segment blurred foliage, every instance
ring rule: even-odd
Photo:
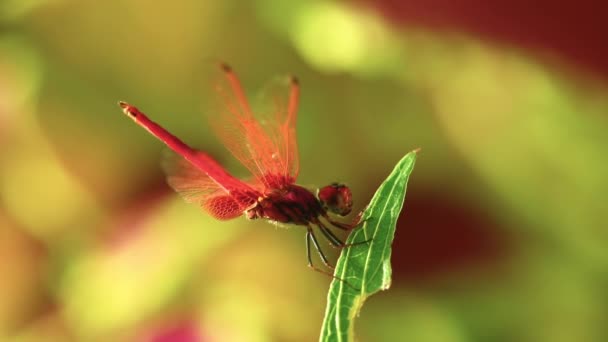
[[[164,341],[173,339],[225,341],[311,341],[318,337],[329,278],[307,270],[302,230],[278,230],[268,223],[246,221],[216,222],[169,191],[158,166],[162,145],[122,116],[115,102],[128,99],[191,145],[204,148],[233,170],[237,165],[211,133],[201,115],[210,101],[203,76],[211,61],[226,60],[234,66],[251,96],[275,75],[296,74],[303,83],[298,130],[301,160],[300,184],[314,187],[336,181],[348,183],[355,193],[356,209],[361,209],[396,160],[405,152],[421,146],[415,181],[408,191],[408,205],[429,196],[436,205],[425,212],[408,212],[398,226],[394,248],[395,288],[367,304],[358,321],[357,335],[368,341],[607,341],[608,236],[604,194],[608,192],[608,91],[605,84],[551,58],[541,58],[529,51],[444,30],[439,32],[417,28],[395,29],[369,9],[346,2],[257,0],[253,1],[186,1],[151,4],[142,0],[81,1],[71,0],[0,1],[0,314],[0,339],[8,341]],[[426,259],[402,261],[398,252],[411,231],[424,231],[431,216],[449,231],[468,225],[501,238],[505,249],[496,260],[472,259],[425,279],[405,281],[399,274],[400,264],[425,264]],[[445,244],[458,244],[439,235],[430,237],[429,255],[442,255]],[[444,203],[457,203],[467,221],[457,222],[440,209]]]

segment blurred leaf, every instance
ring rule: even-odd
[[[337,263],[335,276],[345,281],[335,279],[330,286],[327,309],[321,332],[321,341],[354,341],[354,318],[358,314],[363,303],[368,297],[379,291],[388,289],[391,284],[391,267],[390,263],[391,247],[398,218],[403,205],[408,180],[415,164],[416,152],[412,151],[402,158],[388,177],[379,188],[364,213],[363,218],[365,222],[362,228],[356,230],[348,237],[347,244],[359,243],[363,241],[371,240],[369,243],[344,249]]]
[[[3,0],[0,4],[0,21],[8,21],[21,19],[21,18],[37,8],[45,5],[50,2],[47,0]]]
[[[102,243],[85,251],[80,257],[74,257],[67,266],[58,286],[58,295],[63,305],[63,313],[79,340],[99,340],[101,336],[125,329],[151,314],[161,310],[178,296],[183,294],[182,290],[189,278],[206,259],[212,257],[215,250],[228,242],[245,226],[237,220],[221,223],[222,229],[218,229],[217,221],[201,214],[197,208],[190,206],[174,195],[170,201],[150,202],[146,209],[132,209],[122,220],[109,222],[114,225],[109,228],[121,233],[112,243]]]
[[[303,5],[289,25],[290,37],[295,48],[299,52],[303,59],[318,69],[328,72],[351,72],[360,76],[369,76],[394,74],[394,68],[402,63],[401,49],[396,45],[396,37],[385,23],[377,15],[335,2],[319,1],[309,1]]]

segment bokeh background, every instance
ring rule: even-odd
[[[151,2],[142,0],[1,0],[0,5],[0,341],[312,341],[318,338],[330,279],[306,268],[303,230],[238,219],[219,223],[179,198],[166,186],[159,162],[163,146],[121,114],[116,100],[128,100],[193,146],[205,149],[234,171],[239,167],[210,132],[203,115],[211,98],[200,75],[216,60],[226,60],[236,69],[251,96],[271,78],[292,72],[303,84],[298,126],[301,161],[300,183],[314,188],[337,180],[351,185],[358,210],[362,208],[399,158],[414,148],[421,148],[393,245],[393,289],[370,298],[357,321],[356,332],[360,341],[462,342],[467,341],[608,341],[608,87],[607,19],[601,2],[445,1],[339,1],[318,0],[194,1]]]

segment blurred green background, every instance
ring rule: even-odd
[[[435,30],[419,26],[394,26],[370,6],[356,2],[258,0],[254,1],[179,1],[152,3],[141,0],[82,1],[70,0],[2,0],[0,10],[0,341],[312,341],[318,338],[330,278],[307,269],[302,228],[280,229],[271,224],[240,219],[219,223],[169,190],[159,166],[162,145],[122,115],[116,101],[128,100],[190,144],[206,150],[231,169],[239,167],[208,129],[203,113],[211,97],[200,77],[215,59],[231,63],[251,96],[273,77],[293,73],[303,85],[298,122],[301,168],[299,183],[313,188],[337,181],[348,183],[360,211],[399,158],[414,148],[421,147],[393,248],[393,288],[368,300],[355,328],[360,341],[462,342],[467,341],[608,341],[608,212],[605,197],[608,192],[608,90],[602,80],[553,55],[449,29]]]

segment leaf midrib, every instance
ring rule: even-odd
[[[364,296],[366,283],[365,281],[372,250],[376,236],[380,226],[381,220],[377,220],[377,221],[373,231],[374,232],[369,246],[365,260],[363,273],[362,274],[362,287],[358,295],[359,296]],[[339,332],[343,330],[341,329],[340,310],[340,305],[336,305],[336,313],[335,320],[337,329],[336,334],[339,341],[343,341],[342,336]],[[342,268],[340,277],[344,279],[345,274],[350,258],[350,247],[347,251],[346,260]],[[344,284],[340,281],[339,289],[336,295],[336,298],[340,298],[343,293]],[[392,187],[388,195],[389,197],[393,195],[395,188],[402,182],[395,182]],[[386,201],[385,205],[380,212],[384,212],[391,201]],[[375,211],[373,205],[375,203],[370,203],[372,210],[368,215],[372,217],[372,215]],[[382,250],[382,256],[384,256],[388,246],[384,246]],[[362,226],[365,239],[367,241],[367,231]],[[357,295],[353,295],[354,299]]]

